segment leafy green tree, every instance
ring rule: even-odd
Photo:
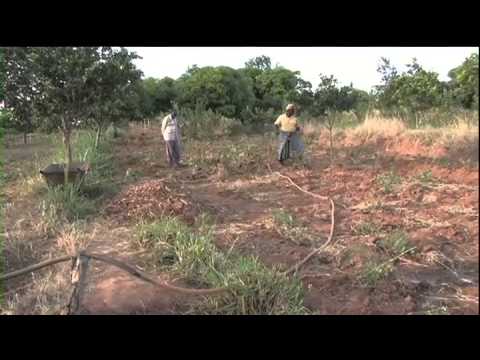
[[[379,66],[378,70],[382,75],[383,84],[377,87],[380,105],[387,109],[399,109],[411,113],[415,113],[427,110],[440,105],[442,102],[444,88],[438,77],[437,73],[427,71],[421,67],[415,58],[411,63],[407,65],[408,70],[402,74],[398,74],[397,70],[386,59],[382,58],[383,63]]]
[[[258,57],[256,57],[251,59],[245,63],[245,68],[251,71],[254,70],[258,70],[259,72],[260,73],[266,71],[271,70],[271,60],[268,56],[262,55]]]
[[[327,76],[320,73],[320,82],[315,92],[314,97],[313,112],[315,115],[326,116],[328,111],[335,111],[340,110],[340,105],[339,101],[340,97],[340,90],[338,87],[338,81],[333,75]]]
[[[119,118],[130,104],[126,100],[140,74],[135,69],[131,62],[135,56],[125,50],[113,51],[107,47],[40,47],[36,48],[9,48],[7,52],[7,103],[14,113],[21,113],[26,103],[31,105],[27,108],[46,129],[61,128],[65,152],[65,181],[68,181],[68,170],[72,161],[71,136],[73,130],[83,125],[89,125],[92,121],[99,126],[106,121],[114,121]]]
[[[3,75],[5,84],[2,88],[6,108],[10,111],[10,116],[5,120],[8,121],[7,126],[23,133],[24,137],[24,144],[27,140],[27,134],[36,128],[35,115],[35,103],[40,92],[40,87],[39,78],[35,72],[33,65],[35,54],[35,49],[28,47],[10,47],[3,49],[5,58]]]
[[[54,125],[59,127],[63,134],[63,140],[65,151],[65,181],[68,182],[68,170],[72,161],[71,135],[74,128],[82,125],[91,115],[97,88],[93,85],[92,78],[98,74],[96,70],[101,59],[101,50],[96,47],[51,47],[49,48],[35,48],[36,56],[33,62],[34,70],[40,81],[41,89],[37,106],[43,120],[50,126]]]
[[[283,110],[285,104],[295,98],[299,72],[294,72],[282,67],[277,67],[267,71],[259,75],[257,79],[258,88],[261,95],[260,106],[265,109],[271,108],[281,110]]]
[[[4,48],[0,48],[0,103],[3,103],[5,98],[5,89],[6,75],[5,54],[5,50]]]
[[[143,80],[143,84],[146,96],[148,96],[150,104],[149,105],[151,108],[148,112],[150,116],[155,116],[163,112],[171,110],[173,104],[176,100],[178,96],[178,91],[175,80],[168,77],[161,79],[150,78]]]
[[[89,119],[97,131],[95,146],[97,147],[102,133],[108,125],[117,123],[121,120],[131,115],[133,105],[129,99],[134,95],[136,82],[140,80],[142,72],[138,71],[132,61],[138,57],[137,55],[129,52],[125,49],[115,50],[109,47],[105,47],[100,50],[100,59],[91,72],[86,83],[86,87],[95,95],[89,105],[90,112]]]
[[[243,110],[252,106],[254,99],[251,82],[244,74],[229,67],[222,66],[218,67],[207,67],[191,69],[177,81],[178,101],[179,105],[193,109],[199,106],[215,111],[227,117],[236,117],[243,121],[246,120],[243,116]]]
[[[292,71],[283,67],[279,66],[272,68],[270,58],[266,56],[260,56],[247,61],[244,68],[240,70],[250,78],[252,82],[255,99],[254,108],[264,111],[270,110],[281,111],[286,103],[293,102],[300,106],[300,108],[306,109],[310,107],[313,102],[312,84],[302,79],[298,71]]]
[[[302,79],[298,76],[295,91],[291,97],[291,102],[296,104],[302,109],[308,110],[313,104],[314,100],[314,94],[312,90],[312,84],[309,82]]]
[[[158,109],[162,112],[166,112],[171,110],[173,105],[176,101],[178,97],[177,86],[176,88],[175,80],[169,77],[165,77],[158,82],[157,93],[157,103]]]
[[[451,90],[451,94],[455,102],[468,109],[478,109],[479,99],[479,57],[478,53],[473,53],[459,66],[451,70],[448,75],[452,79],[448,85]]]

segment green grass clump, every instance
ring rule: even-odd
[[[384,193],[387,194],[391,193],[396,187],[397,185],[401,184],[402,180],[403,179],[392,171],[389,172],[383,175],[381,175],[377,177],[377,181],[383,188]]]
[[[361,274],[361,282],[365,285],[369,287],[374,287],[382,280],[388,277],[392,273],[394,269],[393,264],[386,262],[381,262],[377,260],[372,260],[367,262],[364,267]]]
[[[355,235],[359,235],[364,236],[369,235],[373,235],[377,234],[380,230],[382,228],[378,225],[370,222],[363,222],[359,224],[353,229],[354,236]]]
[[[287,277],[276,268],[271,269],[267,267],[254,257],[236,257],[224,264],[224,269],[213,278],[215,286],[225,286],[228,290],[226,294],[222,296],[209,297],[192,308],[194,312],[202,314],[231,315],[298,315],[310,313],[303,304],[304,290],[300,279]]]
[[[79,185],[67,184],[69,185],[50,188],[49,187],[44,198],[41,202],[40,206],[42,213],[42,221],[47,228],[53,228],[63,221],[70,222],[74,222],[83,219],[96,212],[96,206],[95,202],[81,195],[79,189]]]
[[[295,227],[295,222],[294,216],[282,209],[278,210],[279,209],[276,209],[272,211],[272,213],[273,219],[276,224],[280,226],[284,226],[288,228],[292,228]]]
[[[379,240],[378,245],[384,250],[391,256],[396,256],[406,251],[412,247],[409,241],[408,236],[405,232],[401,230],[397,230],[388,235],[384,239]]]
[[[150,250],[154,261],[160,266],[182,277],[191,285],[207,288],[225,287],[227,290],[224,294],[205,298],[193,304],[187,313],[204,314],[300,314],[308,312],[303,305],[303,288],[300,280],[296,278],[289,278],[278,269],[271,269],[262,264],[257,258],[239,256],[229,253],[224,253],[218,250],[213,241],[213,229],[212,219],[207,216],[201,216],[192,229],[177,218],[163,218],[151,223],[139,225],[137,229],[137,236],[135,243],[137,247]]]
[[[315,241],[315,236],[311,234],[307,228],[300,225],[297,219],[293,215],[282,209],[276,209],[272,211],[272,215],[274,223],[279,233],[284,237],[299,245],[305,245],[310,244]]]
[[[426,171],[417,176],[417,179],[421,184],[426,185],[431,184],[437,182],[437,179],[433,177],[431,170],[427,170],[429,171]]]

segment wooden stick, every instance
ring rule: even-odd
[[[318,253],[327,247],[331,242],[333,238],[334,229],[335,223],[334,215],[335,207],[334,203],[330,198],[331,212],[331,223],[330,232],[329,236],[327,240],[323,245],[318,248],[315,249],[306,256],[305,258],[295,265],[288,270],[287,270],[285,274],[287,275],[293,272],[295,272],[311,258]]]
[[[299,190],[304,193],[305,193],[314,197],[322,200],[326,200],[330,199],[328,197],[319,195],[306,190],[305,190],[299,186],[289,177],[278,172],[273,172],[270,166],[270,164],[267,164],[268,169],[269,167],[270,172],[281,177],[286,179],[294,186]]]
[[[294,182],[290,177],[283,175],[278,172],[273,172],[269,163],[267,166],[271,173],[277,174],[279,176],[286,179],[299,190],[307,194],[319,199],[324,200],[329,200],[331,207],[331,224],[330,233],[328,238],[326,242],[320,247],[315,249],[310,253],[301,261],[285,272],[286,276],[287,275],[295,271],[296,272],[303,265],[312,257],[324,249],[329,245],[332,240],[334,231],[335,221],[334,217],[335,205],[332,199],[327,197],[316,194],[303,189]]]
[[[169,284],[165,282],[160,282],[146,274],[135,268],[127,264],[120,261],[103,255],[93,254],[88,254],[88,256],[94,259],[110,264],[119,268],[144,281],[166,289],[187,294],[198,295],[204,295],[220,293],[225,291],[225,288],[203,289],[190,289],[178,287]]]
[[[27,273],[36,271],[49,266],[63,262],[69,261],[75,258],[75,256],[64,256],[54,259],[46,260],[46,261],[30,266],[26,268],[9,273],[4,275],[0,275],[0,281],[7,280],[16,277],[20,276]]]
[[[304,193],[312,196],[321,200],[329,200],[330,198],[326,196],[319,195],[306,190],[297,185],[291,178],[278,172],[273,172],[269,163],[267,166],[269,170],[272,174],[277,175],[288,180],[295,187],[299,190]],[[342,204],[337,201],[337,206],[339,206],[345,209],[347,206],[343,204]]]
[[[226,291],[226,288],[203,289],[190,289],[174,286],[164,282],[160,282],[146,274],[138,270],[132,266],[120,261],[103,255],[82,253],[83,257],[91,258],[117,267],[134,276],[146,282],[150,283],[159,287],[182,293],[194,295],[211,295],[220,293]],[[10,279],[31,272],[36,271],[45,267],[75,259],[78,255],[76,256],[65,256],[45,261],[14,272],[3,275],[0,276],[0,281]]]

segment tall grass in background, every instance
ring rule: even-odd
[[[99,178],[110,178],[113,174],[114,169],[113,164],[113,143],[111,138],[105,135],[99,143],[97,148],[95,147],[96,135],[93,131],[80,130],[75,133],[72,142],[72,146],[74,158],[74,162],[76,161],[88,164],[92,170],[90,177],[96,180]],[[62,162],[64,158],[64,149],[62,143],[57,143],[54,158],[54,162]]]
[[[111,138],[104,136],[101,142],[95,147],[96,134],[92,131],[81,130],[76,132],[72,142],[72,147],[74,151],[74,162],[88,163],[88,170],[84,179],[81,183],[51,188],[47,188],[45,195],[41,202],[41,207],[44,231],[48,233],[54,232],[64,223],[72,223],[86,218],[96,213],[99,202],[112,195],[117,191],[117,186],[113,182],[114,168],[113,149],[113,143]],[[64,149],[60,141],[55,144],[56,150],[50,162],[62,163],[64,156]]]

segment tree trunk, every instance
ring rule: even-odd
[[[68,174],[72,161],[71,142],[70,144],[71,133],[70,129],[66,128],[64,128],[63,133],[63,139],[65,155],[65,168],[64,166],[65,172],[65,185],[68,184]]]
[[[102,127],[100,126],[98,126],[96,134],[95,145],[95,150],[99,149],[98,148],[98,147],[100,140],[102,132]]]
[[[23,135],[24,145],[28,144],[27,143],[27,132],[25,132],[27,131],[23,132]]]
[[[329,128],[330,140],[330,160],[332,166],[333,164],[333,127],[331,127]]]

